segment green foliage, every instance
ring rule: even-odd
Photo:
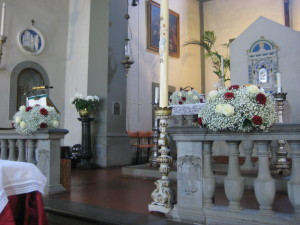
[[[215,31],[206,31],[205,30],[204,35],[201,36],[200,40],[194,40],[186,42],[185,45],[197,45],[201,47],[206,51],[205,56],[213,66],[214,70],[213,72],[214,72],[220,79],[222,74],[221,61],[221,57],[222,57],[215,48],[216,36],[214,32]],[[223,56],[224,72],[225,81],[230,80],[229,78],[226,78],[226,72],[231,69],[230,68],[230,60],[229,56]],[[230,43],[222,45],[228,49],[229,45],[229,44]]]

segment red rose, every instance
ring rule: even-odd
[[[265,95],[261,93],[260,93],[256,95],[256,101],[260,104],[265,104],[267,99]]]
[[[226,100],[230,100],[230,99],[234,98],[234,93],[230,92],[226,92],[224,95],[224,97]]]
[[[240,86],[238,85],[232,85],[227,89],[231,90],[235,90],[239,89]]]
[[[186,97],[182,97],[182,100],[185,101],[186,101]]]
[[[48,115],[48,111],[44,108],[41,108],[40,111],[41,114],[45,116]]]
[[[172,99],[169,99],[170,104],[172,101]]]
[[[261,125],[263,121],[261,117],[257,115],[254,115],[252,119],[252,122],[257,125]]]
[[[41,123],[40,126],[40,128],[47,128],[48,127],[47,123]]]
[[[179,101],[180,106],[182,104],[184,103],[181,101]]]
[[[28,107],[26,107],[26,112],[28,112],[33,108],[30,106]]]
[[[203,103],[203,99],[200,99],[200,103]]]
[[[203,126],[203,122],[201,117],[200,116],[197,120],[199,125],[202,126]]]

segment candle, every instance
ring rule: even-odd
[[[282,87],[281,80],[281,75],[278,71],[277,76],[277,92],[280,93],[282,92],[282,88],[281,85]]]
[[[160,66],[160,94],[159,105],[162,109],[163,108],[168,106],[168,64],[169,42],[169,8],[168,10],[169,1],[167,0],[163,0],[161,1],[160,14],[160,40],[159,44]]]
[[[154,103],[157,104],[159,99],[159,87],[155,87],[155,98]]]
[[[5,11],[6,5],[4,1],[3,3],[2,10],[1,21],[0,36],[4,36],[4,25],[5,15]]]
[[[222,55],[221,58],[221,78],[224,78],[224,59]]]
[[[125,47],[125,56],[130,56],[130,49],[129,44],[126,44]]]

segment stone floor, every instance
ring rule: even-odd
[[[126,218],[126,213],[134,213],[141,216],[140,219],[144,221],[143,223],[131,223],[134,224],[167,224],[164,217],[159,214],[149,214],[148,209],[148,205],[151,201],[151,193],[155,188],[153,183],[156,178],[139,178],[126,176],[122,175],[122,168],[110,168],[106,169],[82,170],[73,169],[71,173],[72,178],[71,191],[60,195],[54,196],[49,199],[45,199],[45,205],[50,207],[55,208],[55,204],[60,205],[59,200],[61,200],[63,204],[67,204],[73,208],[77,204],[84,204],[87,208],[95,207],[102,210],[103,214],[109,209],[117,211],[110,211],[109,215],[114,215],[120,218]],[[293,209],[285,192],[281,192],[276,194],[276,199],[273,208],[275,211],[287,213],[291,213]],[[256,209],[259,207],[252,189],[245,190],[245,192],[240,205],[245,208]],[[228,205],[224,190],[222,186],[218,186],[215,195],[215,203],[218,205]],[[176,183],[173,181],[173,187],[176,192]],[[157,223],[151,222],[151,218],[155,218]],[[122,217],[118,216],[121,211]],[[97,210],[96,214],[102,211]],[[88,208],[87,212],[92,212]],[[132,224],[130,223],[124,223],[125,224]]]

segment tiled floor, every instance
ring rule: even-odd
[[[148,205],[151,201],[151,194],[155,187],[153,183],[155,180],[147,179],[141,179],[129,177],[123,177],[121,173],[121,168],[111,168],[107,169],[81,170],[72,169],[72,181],[71,192],[54,197],[57,198],[92,205],[139,213],[148,214]],[[288,199],[287,194],[283,193],[278,193],[276,197],[273,207],[274,210],[280,212],[290,213],[294,210]],[[245,190],[241,203],[244,208],[258,209],[258,204],[252,190]],[[224,189],[220,187],[218,187],[215,194],[215,201],[216,205],[228,205],[228,202],[225,196]],[[174,189],[176,189],[176,184],[173,184]]]

